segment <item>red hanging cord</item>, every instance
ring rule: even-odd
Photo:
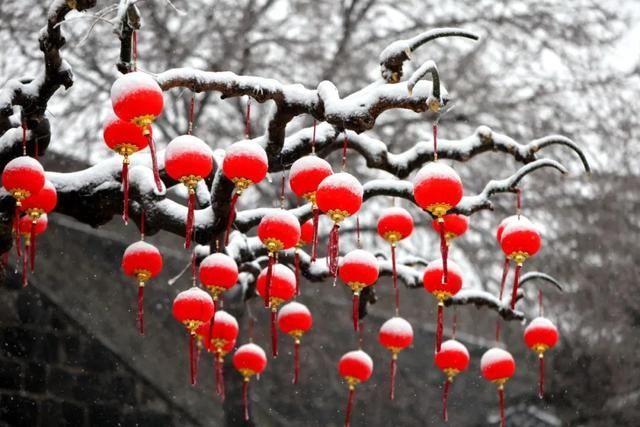
[[[30,256],[30,269],[32,273],[35,271],[36,249],[36,227],[37,221],[32,219],[31,227],[31,231],[29,236]]]
[[[521,189],[516,189],[516,212],[518,216],[519,217],[520,217],[521,209]]]
[[[188,124],[187,135],[191,135],[193,131],[193,125],[195,114],[195,92],[192,91],[192,96],[190,102],[188,120]]]
[[[343,146],[342,149],[342,161],[341,165],[342,171],[345,171],[347,166],[347,154],[348,138],[346,130],[344,132]]]
[[[315,154],[316,136],[316,132],[317,122],[314,118],[313,123],[313,129],[311,145],[311,153],[314,154]]]
[[[231,230],[235,217],[235,208],[238,198],[240,194],[236,191],[234,191],[230,203],[229,213],[227,223],[225,234],[224,243],[225,247],[229,242],[229,238]]]
[[[317,206],[314,206],[312,210],[313,216],[313,228],[312,247],[312,251],[311,262],[313,263],[316,261],[317,257],[318,230],[319,222],[319,210]]]
[[[545,398],[544,397],[544,354],[540,352],[539,357],[539,378],[538,397],[541,399]]]
[[[440,352],[443,335],[444,325],[444,303],[441,301],[439,301],[437,307],[437,319],[436,342],[436,353]]]
[[[393,285],[395,296],[395,312],[396,316],[399,316],[400,299],[398,283],[397,284],[398,275],[397,277],[396,254],[396,247],[395,243],[392,243],[391,246],[392,271],[392,277]]]
[[[522,264],[518,263],[516,265],[514,276],[514,280],[512,293],[511,302],[511,310],[515,309],[516,300],[517,298],[517,294],[519,283],[519,279],[520,273],[522,266]]]
[[[196,385],[196,374],[195,347],[194,349],[195,343],[195,335],[189,330],[189,353],[190,375],[190,381],[191,385]]]
[[[393,353],[392,356],[390,364],[390,392],[389,396],[390,400],[394,400],[395,396],[395,380],[397,368],[397,353]]]
[[[500,427],[505,427],[506,425],[505,410],[505,403],[504,386],[500,385],[498,388],[499,401],[500,419]]]
[[[444,284],[448,283],[448,245],[446,239],[445,225],[444,218],[440,217],[438,219],[440,239],[440,247],[442,262],[443,272],[442,279],[442,283]]]
[[[339,256],[339,224],[335,223],[334,224],[329,234],[327,256],[327,265],[330,273],[334,280],[334,284],[337,277]]]
[[[451,383],[450,379],[446,378],[444,382],[443,387],[442,401],[443,407],[443,420],[448,423],[448,409],[447,411],[448,403],[448,397]]]
[[[245,139],[250,139],[251,135],[251,98],[248,98],[246,107],[245,126]]]
[[[345,418],[345,422],[344,427],[349,427],[350,425],[350,420],[352,411],[354,404],[355,387],[354,386],[350,386],[349,388],[349,392],[347,406]]]
[[[273,253],[269,251],[268,258],[267,273],[266,280],[264,300],[264,305],[267,309],[270,305],[271,290],[271,286],[273,271],[273,267],[275,258]]]
[[[224,361],[222,356],[220,354],[218,363],[219,375],[219,393],[222,400],[226,399],[225,398],[225,394],[224,373]]]
[[[294,340],[294,374],[292,383],[294,384],[298,384],[299,376],[299,359],[300,339],[296,337]]]
[[[248,388],[249,378],[245,377],[243,380],[242,392],[244,409],[244,417],[245,421],[249,421],[249,411],[248,392]]]
[[[437,161],[438,159],[437,137],[438,129],[437,122],[433,122],[435,123],[432,125],[433,141],[433,151],[434,161]]]
[[[22,135],[22,144],[23,156],[27,155],[26,147],[27,137],[27,126],[26,121],[23,117],[21,121]]]
[[[357,332],[359,329],[359,292],[355,292],[353,293],[352,304],[352,317],[354,329]]]
[[[195,200],[195,189],[190,187],[188,191],[189,191],[188,200],[186,225],[185,234],[185,243],[184,245],[185,249],[189,249],[191,246],[192,237],[194,232],[194,222]]]
[[[129,201],[129,181],[128,177],[129,161],[128,156],[125,156],[123,160],[122,166],[121,177],[123,189],[123,210],[122,217],[126,226],[128,224],[129,214],[129,207],[128,209]]]
[[[161,192],[162,190],[162,183],[159,172],[158,166],[156,149],[154,139],[149,132],[147,136],[148,139],[151,157],[152,163],[152,167],[154,178],[155,183],[158,191]]]
[[[300,261],[299,252],[297,248],[294,251],[294,267],[296,282],[296,290],[295,295],[298,296],[300,295]]]
[[[271,331],[271,336],[272,358],[276,358],[278,354],[278,335],[276,325],[277,313],[277,309],[274,307],[272,307],[270,315]]]
[[[137,300],[138,308],[137,319],[139,334],[144,337],[144,283],[140,281],[138,288],[138,295]]]

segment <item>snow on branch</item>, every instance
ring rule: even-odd
[[[552,285],[555,289],[561,292],[564,292],[562,285],[553,277],[547,274],[541,272],[533,271],[534,272],[529,272],[523,275],[520,279],[519,285],[522,286],[527,283],[536,281],[537,283],[541,282]]]
[[[401,80],[403,73],[403,65],[405,61],[410,60],[413,52],[418,48],[424,44],[435,39],[443,37],[462,37],[474,40],[478,40],[479,36],[472,32],[457,28],[438,28],[420,34],[412,38],[404,40],[398,40],[390,44],[381,52],[379,56],[382,78],[388,82],[395,83]]]

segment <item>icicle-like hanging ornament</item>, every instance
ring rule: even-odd
[[[443,264],[441,260],[434,260],[428,264],[423,276],[423,282],[424,288],[436,298],[438,303],[437,310],[437,325],[435,351],[436,353],[440,351],[444,327],[444,302],[459,292],[463,284],[462,271],[454,261],[449,261],[449,269],[448,280],[445,282],[441,279],[444,274]]]
[[[186,222],[185,239],[185,248],[190,248],[194,229],[195,191],[199,182],[209,176],[213,169],[213,153],[209,146],[202,140],[191,135],[182,135],[172,140],[167,147],[165,151],[165,169],[168,175],[172,178],[183,183],[188,191],[188,206]]]
[[[499,399],[500,421],[500,426],[505,427],[506,423],[505,414],[505,407],[504,386],[509,379],[515,374],[516,366],[515,361],[510,353],[500,348],[494,347],[485,352],[481,359],[481,371],[483,376],[486,380],[496,384],[498,391]]]
[[[300,362],[299,349],[302,337],[306,333],[311,329],[313,323],[313,319],[310,311],[306,306],[296,301],[292,301],[283,306],[279,311],[277,319],[278,325],[281,331],[291,336],[294,341],[294,373],[292,383],[297,385],[299,377],[299,368]]]
[[[413,330],[410,324],[404,319],[400,317],[393,317],[385,322],[380,328],[378,336],[380,344],[391,352],[390,383],[390,391],[389,396],[390,400],[394,400],[395,396],[395,381],[397,365],[397,359],[400,352],[411,345],[413,341]]]
[[[453,338],[442,343],[440,351],[435,354],[434,359],[436,365],[447,377],[444,382],[442,399],[443,407],[443,421],[448,422],[448,415],[447,406],[449,391],[455,377],[468,368],[470,357],[468,350],[463,344]]]
[[[538,395],[541,400],[544,396],[544,355],[546,351],[554,347],[557,343],[559,339],[559,334],[557,328],[549,319],[542,317],[535,317],[526,328],[524,332],[524,340],[527,346],[538,355],[539,363],[539,372]]]
[[[329,216],[334,223],[329,236],[329,241],[327,255],[327,261],[330,273],[334,280],[337,276],[338,269],[339,249],[339,228],[341,223],[347,218],[358,212],[362,204],[364,191],[362,186],[358,180],[352,175],[345,172],[341,172],[326,177],[320,184],[316,192],[316,201],[320,210]]]
[[[190,373],[190,383],[195,386],[197,376],[196,367],[195,343],[196,331],[201,324],[209,322],[213,316],[214,312],[214,304],[210,295],[198,287],[193,287],[185,291],[180,292],[173,301],[172,311],[174,318],[185,326],[189,334],[189,351]]]
[[[351,415],[354,404],[356,386],[361,383],[366,381],[370,378],[373,371],[373,362],[368,354],[361,350],[355,350],[347,353],[342,356],[339,362],[338,367],[339,374],[347,382],[349,391],[344,427],[349,427],[350,423]]]
[[[248,385],[252,376],[261,374],[267,366],[267,360],[266,355],[263,349],[254,343],[248,343],[239,347],[234,354],[233,359],[234,366],[243,377],[243,385],[242,389],[244,409],[244,418],[247,422],[250,418],[249,413]]]
[[[278,353],[277,348],[277,331],[276,326],[277,312],[280,305],[293,298],[295,294],[295,274],[287,267],[281,264],[274,264],[269,274],[269,267],[263,269],[258,278],[256,284],[256,290],[260,296],[267,299],[271,312],[271,329],[272,351],[272,356],[276,357]],[[267,292],[269,296],[266,298]]]
[[[352,309],[352,319],[355,332],[359,331],[359,297],[361,292],[364,288],[375,284],[379,275],[379,268],[377,260],[374,255],[361,249],[355,249],[345,255],[341,261],[338,273],[340,278],[353,292]]]

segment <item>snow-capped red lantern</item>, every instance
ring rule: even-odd
[[[257,232],[260,239],[268,251],[268,259],[266,291],[260,295],[264,296],[265,307],[269,306],[272,271],[275,260],[275,253],[279,251],[289,249],[294,247],[298,244],[300,237],[300,224],[297,218],[288,211],[281,209],[264,216],[259,223]]]
[[[368,380],[373,372],[373,362],[368,354],[361,350],[357,350],[348,352],[342,356],[338,364],[338,370],[341,377],[348,383],[349,393],[345,419],[345,427],[350,425],[351,414],[354,403],[355,389],[357,385]]]
[[[392,272],[392,280],[394,289],[396,293],[396,309],[399,309],[399,295],[397,287],[396,252],[396,246],[398,242],[410,236],[414,228],[414,224],[413,219],[407,210],[401,207],[389,207],[382,211],[377,223],[377,228],[378,234],[390,244],[391,248]]]
[[[557,344],[559,337],[559,333],[555,325],[549,319],[542,317],[535,317],[525,329],[524,334],[524,340],[527,346],[538,355],[539,361],[539,387],[538,394],[541,399],[544,397],[544,354],[547,350],[552,348]]]
[[[54,210],[57,203],[57,193],[55,188],[51,182],[46,179],[44,186],[37,192],[22,200],[21,205],[19,208],[21,211],[25,212],[27,217],[31,219],[33,228],[37,227],[37,221],[41,216]],[[30,244],[30,266],[32,273],[35,269],[35,259],[36,253],[35,236],[40,233],[34,232],[30,233],[34,239]],[[22,219],[20,225],[22,228]]]
[[[514,281],[511,300],[511,308],[514,309],[517,297],[517,292],[519,284],[519,277],[524,261],[533,256],[539,251],[541,244],[541,239],[540,234],[536,226],[521,214],[519,217],[508,222],[502,231],[500,243],[505,254],[508,259],[512,259],[516,264],[514,275]]]
[[[277,321],[279,327],[281,331],[291,336],[294,340],[294,369],[293,384],[297,384],[299,376],[299,349],[302,336],[311,329],[313,323],[313,319],[310,311],[306,306],[296,301],[292,301],[283,306],[278,312]]]
[[[235,205],[239,196],[250,186],[258,183],[264,179],[268,171],[268,157],[265,150],[257,143],[244,140],[230,145],[225,151],[225,155],[222,166],[222,171],[225,177],[234,183],[235,189],[231,201],[229,214],[225,236],[225,244],[227,244],[231,228],[235,215]]]
[[[499,244],[501,243],[502,235],[504,229],[511,221],[516,220],[518,219],[519,215],[513,215],[503,219],[498,226],[496,230],[496,239]]]
[[[252,376],[261,374],[267,366],[267,360],[266,355],[263,349],[254,343],[248,343],[239,347],[234,354],[233,359],[234,366],[243,377],[243,391],[242,389],[244,408],[244,416],[245,420],[249,421],[248,392],[248,385]]]
[[[36,237],[44,232],[48,225],[48,219],[46,214],[42,214],[35,220],[28,216],[21,217],[17,226],[18,230],[16,232],[22,235],[25,246],[24,251],[23,251],[17,255],[22,257],[22,283],[23,287],[27,286],[28,280],[28,270],[27,265],[29,256],[31,259],[31,269],[33,272],[35,259]]]
[[[467,369],[470,361],[470,356],[466,346],[453,338],[442,343],[440,351],[435,354],[434,359],[436,365],[446,376],[443,388],[443,417],[444,421],[448,421],[447,403],[449,391],[454,378],[459,374]]]
[[[364,189],[358,180],[352,175],[345,172],[341,172],[326,177],[320,184],[316,192],[316,201],[319,209],[330,217],[334,224],[329,235],[329,239],[327,255],[329,270],[334,280],[337,274],[339,251],[339,227],[343,220],[355,214],[362,206]]]
[[[469,222],[468,216],[452,213],[442,216],[445,234],[445,239],[447,243],[464,234],[468,230]],[[431,222],[432,227],[436,232],[440,232],[442,222],[441,222],[436,218]]]
[[[122,120],[114,115],[110,115],[107,120],[103,132],[103,137],[106,144],[109,148],[123,157],[121,177],[123,188],[123,219],[126,224],[128,221],[128,201],[129,185],[128,172],[130,160],[128,157],[137,152],[146,148],[149,144],[148,138],[143,134],[143,130],[134,123],[129,121]]]
[[[458,265],[450,260],[448,279],[446,282],[443,280],[444,274],[443,264],[441,260],[435,260],[429,263],[423,274],[423,283],[425,290],[432,294],[436,298],[438,303],[437,310],[436,352],[440,352],[443,333],[444,313],[444,302],[459,292],[463,284],[462,271]]]
[[[159,250],[153,245],[147,242],[142,240],[133,243],[126,248],[122,258],[121,266],[125,274],[136,279],[138,283],[138,308],[137,321],[140,334],[144,335],[144,290],[146,282],[160,273],[163,265],[163,259]]]
[[[194,286],[188,290],[180,292],[173,301],[172,311],[174,318],[185,326],[189,334],[189,348],[190,376],[191,384],[195,386],[196,374],[196,362],[194,350],[194,340],[197,328],[202,324],[210,321],[213,316],[215,308],[212,298],[209,294],[201,289]]]
[[[215,305],[224,292],[232,288],[237,283],[238,277],[238,268],[237,264],[233,258],[223,253],[213,253],[204,258],[200,263],[199,268],[199,278],[202,285],[209,291],[212,296]]]
[[[390,371],[390,400],[393,400],[395,396],[395,381],[398,353],[411,345],[413,341],[413,330],[409,322],[402,318],[396,316],[386,321],[381,327],[378,334],[378,338],[381,345],[389,350],[392,355]]]
[[[172,140],[167,147],[165,151],[165,170],[170,177],[183,183],[188,188],[188,207],[186,223],[186,231],[185,248],[190,248],[194,224],[195,196],[195,190],[199,182],[209,176],[213,169],[213,153],[209,146],[202,140],[191,135],[181,135]]]
[[[441,255],[444,269],[443,279],[446,283],[448,274],[448,266],[447,262],[448,252],[444,216],[459,203],[462,198],[463,192],[463,188],[461,180],[459,176],[452,168],[441,162],[434,162],[426,165],[417,173],[414,183],[414,197],[418,206],[426,210],[436,217],[439,224],[440,244]]]
[[[308,155],[298,159],[292,164],[289,174],[289,182],[291,190],[299,197],[303,198],[312,204],[313,220],[312,257],[311,255],[312,262],[315,261],[317,254],[317,235],[319,215],[319,211],[316,199],[316,192],[321,182],[327,177],[333,174],[332,166],[325,160],[314,155]]]
[[[484,378],[489,381],[497,385],[499,397],[501,427],[505,427],[505,408],[504,385],[515,373],[516,366],[515,361],[510,353],[500,348],[494,347],[485,352],[481,359],[481,371]]]
[[[43,187],[45,183],[45,174],[42,165],[35,158],[24,155],[13,159],[7,163],[2,173],[2,186],[16,199],[16,206],[20,207],[23,200],[40,191]]]
[[[297,245],[300,248],[313,242],[314,230],[314,225],[312,220],[308,220],[300,225],[300,237],[299,241]]]
[[[359,299],[360,293],[364,288],[375,284],[379,275],[379,268],[377,260],[374,255],[361,249],[356,249],[346,254],[341,261],[338,273],[340,278],[353,292],[352,311],[352,315],[354,330],[358,332],[359,326]]]
[[[276,328],[277,312],[279,306],[294,297],[296,290],[295,275],[291,269],[281,264],[274,264],[270,272],[268,267],[262,270],[258,277],[256,284],[256,290],[259,295],[267,299],[269,307],[271,308],[271,327],[272,349],[273,358],[277,356],[277,332]]]
[[[162,112],[164,104],[163,94],[159,85],[150,75],[140,72],[131,72],[121,76],[113,83],[110,95],[114,112],[120,119],[133,123],[142,130],[143,135],[147,137],[151,153],[154,177],[158,191],[163,190],[158,170],[155,146],[151,133],[151,125]]]
[[[509,271],[510,263],[510,259],[508,255],[505,255],[503,266],[503,270],[500,283],[499,298],[501,301],[503,296],[506,281]],[[517,220],[519,216],[517,215],[513,215],[503,219],[499,225],[496,230],[496,239],[499,244],[501,243],[502,235],[505,227],[513,220]]]

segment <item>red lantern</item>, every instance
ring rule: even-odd
[[[525,260],[533,256],[539,251],[541,244],[541,238],[536,226],[524,216],[520,216],[519,218],[509,221],[502,231],[500,241],[503,251],[508,258],[514,260],[516,265],[511,301],[511,308],[514,309],[516,301],[519,282],[520,271]]]
[[[20,218],[17,232],[23,236],[25,246],[25,250],[20,254],[22,257],[22,271],[23,287],[27,286],[28,280],[28,276],[27,261],[30,253],[31,259],[31,267],[33,272],[35,256],[36,237],[45,231],[48,225],[48,219],[46,214],[42,214],[35,220],[28,216],[24,216]]]
[[[505,227],[513,220],[517,220],[519,216],[517,215],[513,215],[503,219],[496,230],[496,239],[500,245],[501,242],[503,232]]]
[[[364,191],[362,186],[358,180],[353,176],[345,172],[341,172],[326,177],[320,184],[316,192],[316,201],[320,210],[328,215],[334,224],[329,235],[328,251],[327,258],[330,273],[335,280],[337,275],[339,252],[339,227],[343,220],[359,211],[362,204]]]
[[[524,335],[525,344],[538,355],[539,361],[539,389],[538,394],[541,399],[544,397],[544,353],[549,349],[553,348],[558,343],[559,335],[557,328],[549,319],[542,317],[537,317],[525,328]]]
[[[182,135],[172,140],[167,147],[165,151],[165,169],[168,175],[172,178],[183,183],[188,188],[188,208],[186,224],[186,233],[185,248],[190,248],[194,224],[195,192],[198,182],[204,179],[210,175],[213,169],[213,154],[211,150],[204,141],[191,135]]]
[[[57,193],[55,188],[51,182],[46,179],[44,186],[37,192],[32,194],[23,200],[19,209],[27,214],[27,215],[32,221],[32,226],[36,227],[37,220],[41,215],[53,211],[57,203]],[[31,271],[33,272],[35,268],[35,257],[36,251],[35,238],[30,245]],[[38,233],[31,233],[32,237]]]
[[[111,100],[115,114],[122,120],[134,123],[142,130],[143,135],[147,137],[151,153],[154,176],[158,190],[161,191],[162,187],[157,165],[156,150],[151,134],[151,126],[154,121],[162,112],[164,103],[162,90],[156,81],[150,75],[140,72],[130,72],[119,77],[111,87]]]
[[[399,294],[397,284],[396,253],[395,249],[398,242],[410,236],[414,227],[414,223],[412,218],[406,209],[399,207],[391,207],[385,209],[380,216],[378,220],[377,227],[378,234],[390,243],[391,248],[392,270],[392,278],[396,299],[396,309],[399,309]]]
[[[235,143],[228,147],[226,151],[222,166],[222,171],[225,177],[233,182],[235,186],[234,193],[231,200],[228,221],[225,236],[225,244],[227,244],[235,213],[235,205],[239,196],[250,186],[258,183],[264,179],[268,171],[268,157],[264,149],[256,143],[244,140]]]
[[[252,376],[261,374],[267,366],[267,359],[264,350],[253,342],[240,346],[236,351],[233,358],[233,364],[243,377],[243,390],[244,416],[245,420],[249,421],[248,394],[248,385]]]
[[[390,400],[393,400],[395,395],[395,381],[398,353],[411,345],[413,341],[413,330],[410,324],[404,319],[400,317],[393,317],[385,322],[381,327],[378,336],[380,344],[391,352],[392,356],[391,364],[390,385]]]
[[[516,365],[512,355],[508,352],[502,349],[494,347],[485,352],[481,359],[481,371],[483,376],[486,380],[496,384],[498,388],[500,411],[501,427],[505,427],[505,410],[504,387],[505,383],[515,374]]]
[[[152,278],[157,276],[162,271],[163,261],[162,256],[158,249],[153,245],[141,240],[128,246],[124,252],[121,265],[126,275],[133,277],[138,281],[138,313],[137,318],[140,335],[144,335],[144,291],[145,283]]]
[[[132,122],[122,120],[113,115],[108,118],[103,131],[103,137],[106,144],[109,148],[123,157],[121,177],[123,188],[123,219],[127,224],[128,220],[128,193],[129,187],[128,172],[130,160],[129,156],[147,147],[149,143],[147,138],[143,133],[142,129]]]
[[[270,273],[268,267],[262,271],[258,277],[256,284],[256,290],[260,296],[266,299],[271,310],[271,324],[272,354],[274,358],[278,355],[277,347],[277,332],[276,328],[277,312],[279,306],[294,297],[296,291],[295,274],[286,266],[279,264],[274,264]]]
[[[297,302],[293,301],[283,306],[279,311],[277,319],[278,325],[281,331],[293,337],[294,341],[294,371],[293,384],[297,384],[299,376],[299,349],[302,336],[311,329],[313,322],[311,313],[306,306]]]
[[[469,364],[470,358],[468,350],[463,344],[458,341],[452,339],[443,342],[440,351],[435,354],[435,364],[447,377],[444,383],[443,390],[443,417],[444,421],[448,421],[447,403],[449,390],[455,376],[467,369]]]
[[[219,299],[224,292],[232,288],[236,283],[238,279],[238,266],[233,258],[223,253],[215,253],[209,255],[202,260],[199,267],[199,277],[202,284],[211,294],[215,305],[217,305]]]
[[[26,155],[12,159],[5,167],[2,173],[2,184],[7,191],[15,198],[17,207],[22,206],[22,201],[30,196],[35,194],[41,190],[45,183],[45,174],[42,165],[35,159]]]
[[[441,260],[434,260],[428,264],[423,276],[423,284],[426,290],[433,295],[438,300],[437,313],[436,353],[440,351],[443,333],[444,301],[450,298],[458,293],[462,287],[463,283],[462,275],[462,271],[457,264],[451,261],[449,267],[448,279],[445,283],[444,278],[443,264]]]
[[[447,263],[448,251],[444,215],[458,204],[462,198],[463,190],[461,179],[453,169],[445,164],[440,162],[434,162],[426,165],[417,173],[414,184],[414,196],[417,204],[422,208],[426,210],[436,217],[439,224],[441,254],[444,270],[444,281],[447,282],[448,268]]]
[[[289,174],[289,182],[291,189],[298,197],[302,197],[312,205],[313,219],[313,240],[311,261],[314,262],[317,256],[317,237],[319,213],[316,197],[316,192],[321,182],[327,177],[333,174],[332,166],[325,160],[314,155],[310,155],[299,158],[292,165]]]
[[[172,310],[174,318],[184,325],[189,333],[189,346],[190,376],[191,384],[195,386],[196,374],[196,362],[194,350],[194,339],[198,327],[202,324],[210,321],[213,316],[215,307],[211,296],[200,288],[194,287],[179,293],[174,300]]]
[[[444,223],[445,237],[447,243],[448,243],[455,238],[460,236],[465,233],[468,229],[469,223],[469,219],[467,216],[459,214],[450,213],[443,216]],[[438,232],[440,231],[440,223],[437,218],[432,221],[432,226],[435,231]]]
[[[373,362],[368,354],[361,350],[357,350],[346,353],[342,356],[338,365],[338,369],[340,376],[346,380],[349,388],[349,393],[345,419],[345,427],[349,427],[356,385],[366,381],[370,378],[373,370]]]
[[[218,310],[209,322],[201,324],[195,332],[203,341],[206,348],[214,353],[214,366],[216,382],[216,391],[219,396],[224,397],[223,365],[224,361],[223,359],[230,349],[229,345],[233,346],[237,338],[239,329],[237,321],[232,315],[223,310]]]
[[[346,254],[340,265],[339,272],[340,279],[353,291],[352,314],[354,330],[358,332],[359,326],[359,297],[361,290],[366,287],[374,285],[378,278],[379,274],[379,269],[377,259],[370,253],[360,249],[356,249]]]
[[[505,256],[503,267],[503,271],[500,284],[499,299],[502,300],[505,285],[509,270],[510,260],[508,256]],[[513,220],[517,220],[518,215],[512,215],[502,220],[498,227],[496,231],[496,238],[499,244],[501,243],[502,235],[505,227]]]

